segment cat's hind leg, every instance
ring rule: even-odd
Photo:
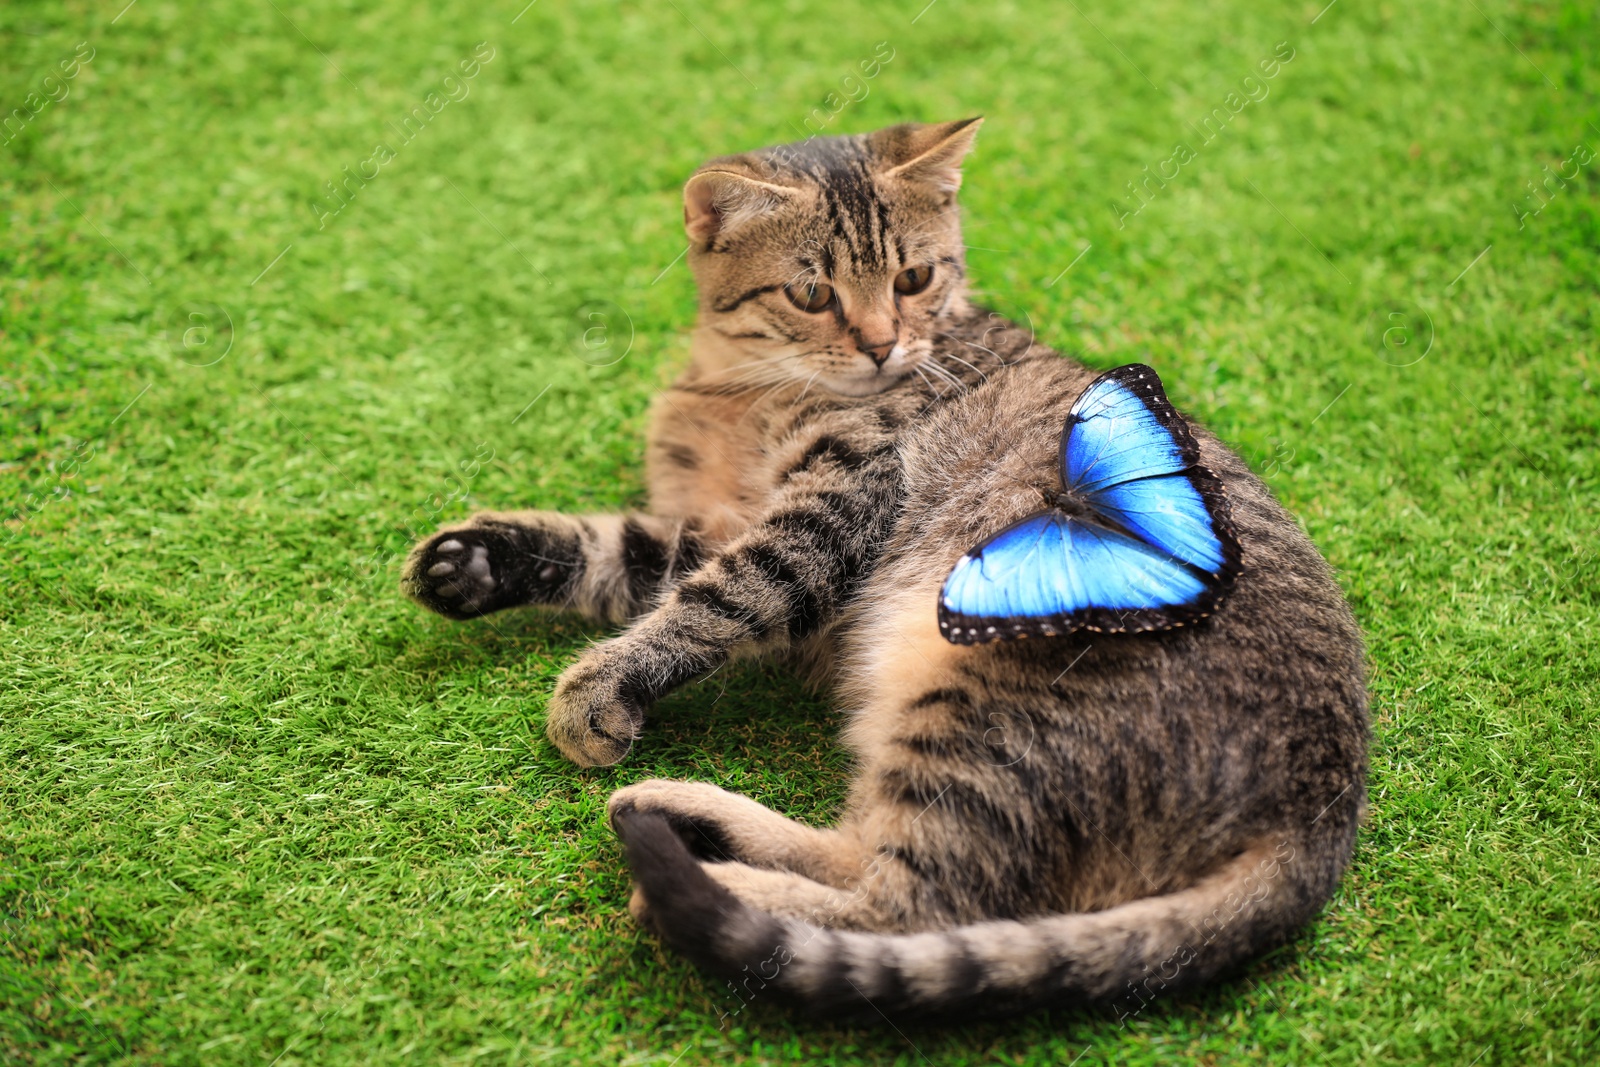
[[[640,514],[575,516],[543,511],[481,512],[464,522],[445,527],[414,547],[402,570],[402,588],[421,605],[451,618],[466,619],[525,604],[554,606],[619,624],[650,608],[663,588],[700,564],[708,549],[702,537],[690,522]]]
[[[746,903],[768,913],[802,919],[818,926],[879,930],[897,925],[896,913],[881,906],[900,894],[884,892],[886,883],[904,877],[887,851],[865,851],[854,837],[836,830],[818,830],[783,817],[752,800],[704,783],[651,780],[616,792],[607,805],[612,825],[625,842],[635,827],[661,827],[679,838],[707,875]],[[636,889],[629,910],[642,925],[651,926],[649,901]]]
[[[620,789],[608,799],[608,817],[614,826],[636,812],[663,815],[696,857],[709,861],[794,872],[830,886],[843,886],[860,871],[856,860],[859,849],[854,840],[837,830],[817,829],[778,814],[754,800],[707,783],[653,779]]]

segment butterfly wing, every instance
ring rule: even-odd
[[[1086,388],[1069,411],[1060,441],[1062,480],[1065,488],[1087,493],[1140,478],[1180,473],[1198,461],[1199,447],[1184,421],[1167,399],[1156,371],[1144,364],[1132,364],[1104,373]]]
[[[1231,579],[1237,573],[1240,553],[1222,485],[1208,469],[1196,466],[1180,473],[1152,476],[1108,486],[1085,496],[1092,509],[1152,547],[1200,571],[1218,582]]]
[[[1063,489],[1093,514],[1080,519],[1055,508],[1031,515],[993,536],[958,561],[940,591],[940,631],[952,642],[969,644],[1009,637],[1062,634],[1085,628],[1105,633],[1165,630],[1204,618],[1219,608],[1241,569],[1241,553],[1222,482],[1198,463],[1199,448],[1186,423],[1168,401],[1155,370],[1137,363],[1110,371],[1093,381],[1072,405],[1059,443]]]
[[[1241,569],[1241,555],[1224,486],[1212,472],[1198,464],[1199,447],[1182,416],[1170,405],[1156,371],[1139,363],[1108,371],[1088,386],[1069,412],[1060,445],[1063,487],[1110,524],[1203,575],[1212,594],[1197,604],[1175,604],[1165,625],[1179,625],[1215,611]]]
[[[939,600],[940,633],[956,644],[975,644],[1007,637],[1066,634],[1083,628],[1099,632],[1124,632],[1163,628],[1174,606],[1201,605],[1210,592],[1204,579],[1179,561],[1123,533],[1084,522],[1053,509],[1028,516],[991,537],[959,560],[945,581]]]

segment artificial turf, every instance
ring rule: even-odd
[[[730,0],[611,5],[496,0],[476,10],[403,1],[64,2],[0,6],[0,199],[0,518],[0,1060],[48,1063],[1312,1063],[1593,1063],[1600,977],[1597,481],[1597,157],[1600,29],[1592,6],[1578,3],[1124,3],[744,4]],[[601,817],[610,790],[651,775],[713,780],[803,819],[829,820],[849,779],[837,709],[774,668],[728,669],[666,701],[626,765],[585,773],[558,758],[539,729],[552,679],[601,628],[527,612],[461,625],[424,614],[397,593],[397,558],[418,535],[478,508],[616,509],[642,500],[640,453],[647,399],[682,366],[694,302],[679,219],[680,182],[703,157],[826,132],[986,114],[964,193],[971,272],[993,304],[1097,367],[1152,362],[1178,403],[1236,445],[1300,517],[1336,567],[1368,638],[1374,718],[1370,815],[1343,889],[1299,940],[1208,992],[1155,1004],[1123,1027],[1106,1011],[1072,1010],[959,1028],[840,1030],[739,1001],[631,925],[620,850]],[[376,173],[342,200],[325,184]]]

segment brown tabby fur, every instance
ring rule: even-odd
[[[648,451],[649,514],[577,517],[534,511],[480,514],[419,544],[405,568],[405,589],[427,607],[458,619],[523,604],[555,605],[628,626],[564,672],[548,705],[548,736],[582,766],[614,763],[627,755],[654,700],[735,657],[788,653],[829,679],[852,716],[845,738],[857,757],[857,780],[837,828],[813,829],[709,784],[654,780],[617,791],[609,808],[635,874],[634,914],[703,966],[737,979],[740,1001],[768,992],[839,1015],[990,1013],[1085,1000],[1111,1001],[1124,1018],[1161,992],[1208,979],[1289,936],[1327,901],[1349,860],[1364,803],[1367,719],[1360,636],[1323,559],[1243,461],[1198,427],[1202,462],[1225,482],[1246,568],[1224,610],[1197,627],[1159,633],[1073,636],[957,647],[938,634],[936,592],[954,561],[987,535],[1037,508],[1056,484],[1056,444],[1068,407],[1095,374],[968,303],[955,193],[976,120],[825,139],[708,162],[685,187],[685,215],[701,297],[690,369],[656,404]],[[781,287],[807,279],[830,282],[839,299],[820,314],[796,309]],[[932,264],[934,281],[921,294],[896,294],[891,282],[903,268]]]

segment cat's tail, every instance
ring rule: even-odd
[[[1315,914],[1336,886],[1349,846],[1339,828],[1309,840],[1270,842],[1241,854],[1194,887],[1100,911],[988,922],[926,933],[886,934],[831,929],[752,908],[707,875],[664,816],[633,811],[613,815],[637,885],[647,901],[649,921],[663,939],[704,969],[730,979],[729,1004],[775,997],[828,1016],[855,1018],[993,1015],[1052,1005],[1103,1003],[1125,1020],[1159,997],[1218,975],[1283,940]]]

